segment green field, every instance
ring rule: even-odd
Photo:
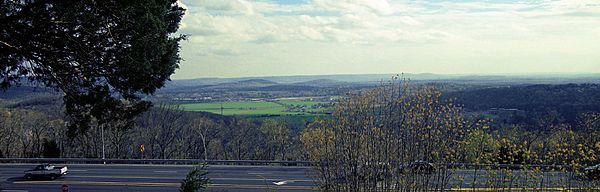
[[[308,101],[296,101],[284,100],[280,100],[282,101],[278,101],[278,102],[288,105],[303,105],[310,106],[323,103],[325,102]]]
[[[310,107],[310,106],[322,103],[324,102],[300,101],[280,101],[281,104],[273,102],[261,101],[249,101],[247,102],[228,102],[206,103],[198,103],[182,104],[181,106],[184,110],[189,111],[197,111],[208,112],[217,114],[221,114],[221,107],[223,108],[222,115],[311,115],[307,112],[321,112],[326,109],[313,109],[307,108],[306,112],[296,111],[286,111],[287,107],[284,105],[293,105],[295,106],[302,105]]]

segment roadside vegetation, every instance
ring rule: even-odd
[[[349,95],[337,104],[330,119],[314,121],[303,133],[300,138],[307,150],[308,158],[315,163],[315,169],[318,174],[317,179],[323,191],[443,191],[449,189],[464,189],[469,186],[473,191],[486,190],[502,191],[523,190],[528,191],[545,190],[598,190],[599,183],[583,173],[584,167],[598,163],[600,147],[600,113],[581,114],[578,126],[574,127],[564,124],[554,125],[552,119],[541,119],[539,128],[533,132],[526,131],[517,126],[504,130],[491,130],[489,120],[465,116],[460,106],[456,106],[452,100],[442,100],[440,92],[431,87],[411,87],[403,80],[381,85],[377,88]],[[470,171],[469,178],[460,178],[456,171]]]
[[[183,192],[199,192],[208,191],[208,184],[210,183],[210,179],[207,177],[208,173],[208,171],[206,171],[206,164],[203,164],[196,167],[189,171],[185,178],[181,183],[180,190],[178,191]]]

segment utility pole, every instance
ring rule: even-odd
[[[224,107],[223,109],[223,103],[221,101],[221,106],[220,111],[221,109],[221,114],[223,117],[223,111]]]
[[[105,147],[104,132],[104,125],[101,125],[101,129],[102,145],[102,156],[103,164],[106,164],[105,160],[104,162],[105,158]]]

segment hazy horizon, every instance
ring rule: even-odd
[[[322,0],[265,0],[257,1],[235,0],[180,0],[180,4],[188,9],[181,23],[181,33],[190,35],[188,40],[182,43],[181,55],[184,60],[171,79],[187,79],[211,77],[244,77],[349,74],[390,74],[403,73],[468,74],[558,74],[600,73],[600,9],[600,2],[591,0],[481,1],[422,1],[352,0],[344,1]]]
[[[327,74],[307,74],[285,75],[268,75],[246,76],[210,76],[190,78],[185,78],[171,79],[174,80],[186,80],[201,79],[205,78],[207,79],[214,78],[218,79],[219,78],[225,79],[230,78],[256,78],[279,77],[299,77],[322,76],[355,76],[366,75],[364,76],[373,75],[388,75],[392,76],[397,75],[402,76],[402,74],[409,75],[426,75],[449,76],[459,77],[476,76],[483,76],[481,77],[490,76],[495,76],[518,77],[538,76],[553,77],[561,77],[568,76],[566,77],[575,76],[593,76],[598,75],[598,78],[600,78],[600,73],[555,73],[549,72],[547,73],[541,72],[539,73],[475,73],[453,74],[425,73],[349,73]]]

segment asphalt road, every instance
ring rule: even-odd
[[[33,168],[36,164],[0,164],[0,192],[22,192],[29,191],[33,192],[60,191],[62,185],[67,184],[71,192],[88,191],[162,191],[177,191],[181,181],[193,166],[189,165],[90,165],[68,164],[69,174],[56,180],[23,180],[23,171]],[[213,191],[317,191],[311,175],[312,167],[254,166],[236,166],[210,165],[208,169],[211,182],[209,188]],[[509,171],[459,170],[452,170],[447,185],[455,191],[488,191],[490,186],[496,186],[544,187],[547,191],[560,191],[566,188],[566,181],[573,177],[567,173],[556,172]],[[509,174],[513,176],[511,180],[505,180]],[[596,182],[594,189],[600,190]],[[274,185],[278,182],[283,182],[283,185]],[[572,186],[582,185],[574,182]],[[490,183],[491,179],[496,183]]]
[[[67,184],[70,191],[125,191],[132,192],[136,191],[150,192],[177,191],[181,181],[193,166],[187,165],[72,165],[68,164],[69,171],[67,175],[55,180],[23,180],[23,171],[33,168],[35,164],[0,164],[0,188],[2,192],[37,192],[60,191],[63,184]],[[307,167],[254,166],[233,166],[211,165],[208,169],[211,182],[209,188],[213,191],[314,191],[315,185],[310,176],[311,168]],[[287,184],[277,186],[273,182],[283,182]]]

